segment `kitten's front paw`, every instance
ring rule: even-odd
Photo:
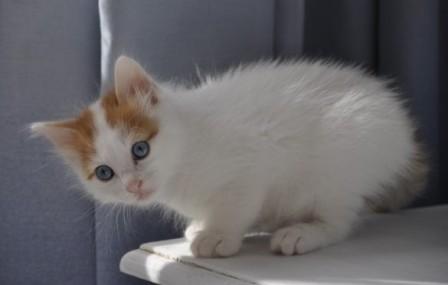
[[[241,238],[230,237],[218,233],[206,231],[201,231],[194,236],[190,246],[192,252],[195,257],[226,257],[231,256],[237,253],[241,247],[242,242]]]
[[[189,241],[193,241],[196,236],[201,232],[202,228],[199,222],[196,222],[194,221],[189,224],[184,233],[185,238]]]
[[[288,227],[277,230],[271,237],[271,249],[273,252],[285,255],[303,254],[311,251],[321,247],[321,236],[319,236],[320,232],[315,229],[316,225],[310,224],[300,224]]]

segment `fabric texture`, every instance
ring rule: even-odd
[[[94,208],[93,203],[81,197],[78,187],[67,175],[61,163],[50,154],[48,144],[40,140],[31,139],[26,125],[34,121],[58,119],[74,114],[76,107],[95,98],[99,84],[99,56],[100,52],[97,4],[90,0],[72,1],[49,0],[45,1],[2,1],[0,3],[0,204],[0,284],[43,284],[95,284],[96,273],[95,256]],[[83,19],[80,26],[80,15]]]
[[[263,59],[277,58],[322,57],[349,63],[361,64],[376,74],[397,79],[395,85],[409,102],[413,114],[421,126],[422,137],[430,150],[433,166],[428,190],[417,205],[448,203],[445,172],[446,158],[444,128],[447,85],[447,32],[448,4],[441,0],[338,0],[229,0],[225,1],[191,0],[144,1],[140,0],[56,1],[35,2],[0,0],[0,158],[0,284],[148,284],[117,272],[119,259],[126,251],[138,247],[139,243],[179,236],[179,229],[163,219],[158,211],[137,211],[97,206],[82,197],[76,182],[67,175],[59,160],[50,155],[48,143],[30,138],[25,125],[33,121],[63,118],[76,112],[76,108],[98,97],[100,86],[110,88],[112,65],[117,56],[124,53],[141,61],[149,71],[161,80],[198,81],[198,73],[219,72],[232,65]]]

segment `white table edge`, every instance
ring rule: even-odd
[[[141,279],[159,284],[175,284],[173,283],[165,283],[165,276],[161,274],[162,268],[171,267],[171,270],[176,271],[177,274],[180,281],[184,280],[188,281],[181,284],[189,284],[206,285],[210,284],[219,285],[250,285],[258,284],[248,280],[243,280],[234,276],[213,270],[180,260],[175,260],[159,254],[142,249],[137,249],[126,253],[121,259],[119,268],[121,272],[128,274]],[[140,265],[145,264],[145,266]]]

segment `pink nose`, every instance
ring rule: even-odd
[[[136,194],[141,192],[141,188],[143,183],[143,181],[138,179],[134,179],[136,180],[132,180],[127,184],[126,189],[128,192]]]

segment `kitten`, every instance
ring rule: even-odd
[[[271,251],[285,255],[302,254],[339,241],[348,235],[366,208],[395,209],[409,203],[424,186],[427,170],[424,154],[414,138],[414,126],[395,92],[387,88],[385,82],[365,74],[358,69],[320,62],[262,62],[236,68],[216,77],[208,77],[197,87],[191,89],[156,82],[135,60],[122,56],[116,61],[114,74],[115,88],[101,97],[75,118],[56,122],[42,122],[31,124],[32,131],[49,139],[79,177],[89,194],[103,203],[122,203],[144,207],[157,203],[164,204],[192,220],[185,234],[191,245],[192,254],[199,257],[223,257],[237,254],[246,232],[271,232]]]

